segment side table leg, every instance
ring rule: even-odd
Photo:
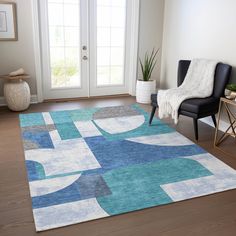
[[[217,125],[215,129],[214,145],[216,148],[217,144],[217,140],[219,127],[220,120],[222,111],[222,101],[220,101],[219,109],[217,121]]]

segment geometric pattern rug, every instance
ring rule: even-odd
[[[47,112],[39,113],[21,114],[20,119],[31,198],[36,231],[41,231],[87,221],[170,203],[236,188],[236,171],[222,162],[158,119],[154,118],[152,126],[148,125],[149,114],[142,110],[137,104],[125,106]]]

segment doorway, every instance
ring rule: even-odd
[[[132,75],[134,67],[133,63],[137,63],[137,55],[135,59],[134,45],[132,45],[133,31],[132,29],[134,20],[132,20],[134,13],[135,0],[41,0],[39,5],[40,19],[41,43],[42,67],[42,78],[43,95],[44,99],[54,99],[84,97],[125,94],[129,94],[132,81],[136,75]]]

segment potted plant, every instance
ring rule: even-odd
[[[152,73],[157,61],[156,58],[159,49],[155,51],[155,49],[153,49],[150,56],[147,52],[145,55],[144,61],[142,61],[139,57],[139,60],[142,72],[142,79],[138,80],[140,79],[137,80],[136,91],[136,100],[138,103],[142,103],[147,104],[151,102],[151,94],[156,92],[156,80],[152,80],[151,77]]]
[[[225,96],[230,99],[234,99],[236,96],[236,84],[228,84],[226,87],[225,92]]]

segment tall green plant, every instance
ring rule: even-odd
[[[149,57],[149,55],[146,51],[145,56],[143,63],[139,57],[139,60],[142,72],[143,77],[143,81],[149,81],[151,77],[151,75],[155,66],[157,61],[156,58],[157,54],[159,51],[159,49],[155,51],[155,49],[153,49],[151,54]]]

